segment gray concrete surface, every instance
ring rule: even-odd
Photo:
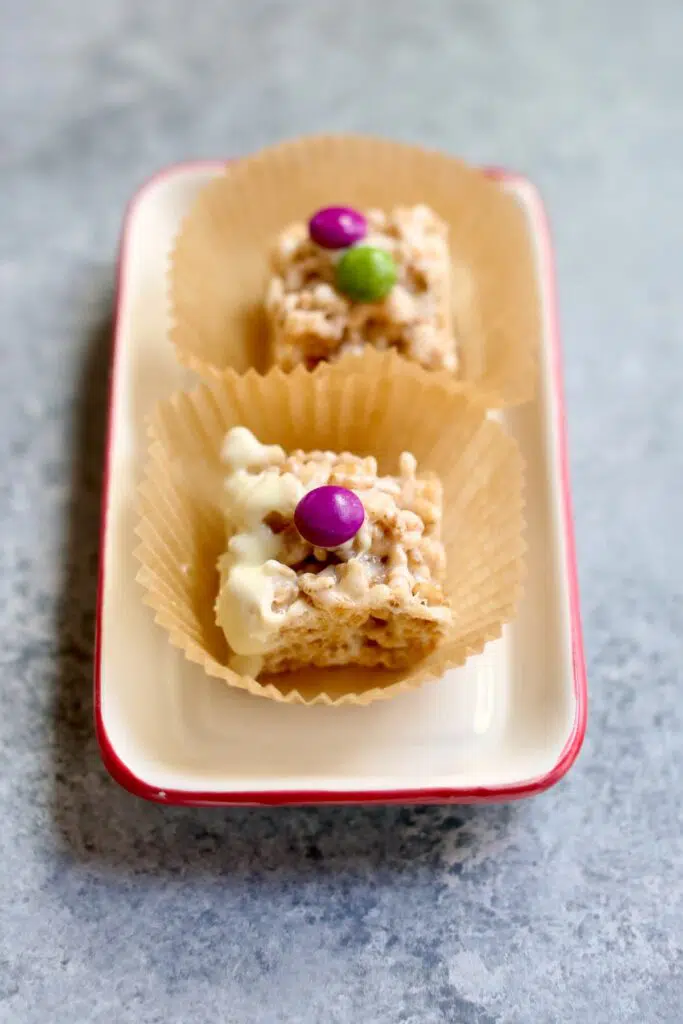
[[[683,634],[682,181],[683,4],[675,2],[498,0],[249,2],[3,0],[0,4],[0,348],[0,604],[0,1022],[65,1022],[273,1024],[508,1024],[680,1022],[683,997],[683,907],[681,638]],[[91,728],[91,664],[109,305],[117,236],[125,201],[149,173],[174,160],[240,154],[273,139],[320,128],[374,131],[440,146],[478,161],[510,165],[533,176],[545,194],[556,233],[579,556],[592,702],[588,738],[578,766],[556,790],[527,804],[483,809],[352,809],[230,812],[162,809],[135,801],[107,779]]]

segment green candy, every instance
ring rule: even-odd
[[[356,302],[368,303],[380,301],[388,295],[396,282],[397,276],[396,264],[389,253],[377,247],[366,245],[357,245],[347,250],[338,261],[336,268],[336,285],[338,290]]]

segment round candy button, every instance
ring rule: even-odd
[[[296,527],[303,538],[316,547],[330,549],[338,547],[352,539],[362,526],[365,516],[365,510],[359,497],[353,492],[343,487],[327,485],[316,488],[305,495],[298,504],[295,511],[294,520]]]
[[[362,240],[367,235],[367,225],[365,217],[359,212],[349,207],[327,207],[316,212],[309,221],[309,237],[320,247],[331,250],[336,250],[348,247]]]
[[[338,290],[356,302],[370,303],[380,301],[388,295],[396,282],[397,276],[396,266],[391,255],[384,250],[373,246],[361,245],[350,249],[343,254],[336,267],[336,285]]]

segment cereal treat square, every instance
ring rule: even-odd
[[[388,212],[369,210],[365,216],[352,210],[347,213],[361,219],[367,232],[358,245],[344,249],[324,247],[313,240],[311,229],[301,222],[288,227],[277,239],[272,256],[272,275],[266,296],[266,309],[271,329],[271,352],[274,363],[287,371],[300,364],[312,369],[321,361],[334,361],[348,353],[360,353],[367,344],[383,350],[391,347],[430,370],[457,369],[457,353],[452,320],[452,278],[447,225],[426,205],[398,207]],[[390,256],[394,263],[395,283],[379,301],[356,301],[344,290],[339,271],[346,254],[360,247],[373,247]],[[342,208],[331,208],[324,213]]]
[[[375,458],[327,451],[293,451],[288,457],[279,446],[262,446],[250,432],[240,427],[228,432],[222,453],[228,471],[225,483],[227,549],[218,562],[220,585],[215,614],[231,648],[231,667],[242,674],[277,673],[312,666],[324,667],[348,665],[406,667],[425,657],[442,639],[453,617],[444,589],[445,553],[441,539],[442,487],[436,475],[418,475],[415,457],[406,452],[401,456],[398,475],[380,476]],[[322,499],[341,491],[361,508],[362,524],[349,539],[335,547],[319,547],[304,535],[315,536],[315,523],[302,524],[298,510],[313,492]]]

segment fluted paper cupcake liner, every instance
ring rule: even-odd
[[[180,361],[206,378],[229,367],[241,373],[253,367],[262,372],[268,369],[268,328],[264,311],[270,252],[278,232],[294,221],[306,221],[315,209],[328,205],[389,209],[397,205],[429,204],[449,225],[453,270],[454,332],[458,343],[459,365],[457,373],[490,408],[518,404],[533,396],[541,320],[540,300],[533,247],[524,211],[513,195],[481,171],[445,154],[387,140],[344,135],[305,137],[278,145],[227,166],[223,174],[203,189],[181,227],[171,257],[169,285],[173,339]]]
[[[159,405],[150,421],[151,445],[140,497],[137,555],[145,598],[174,645],[211,675],[252,693],[287,703],[365,704],[410,690],[460,664],[500,635],[503,625],[513,617],[520,594],[523,572],[523,460],[513,439],[455,386],[393,354],[368,353],[358,358],[353,371],[327,367],[312,374],[300,369],[288,375],[276,369],[265,375],[228,373],[200,384],[195,391],[178,393]],[[318,669],[259,678],[238,675],[228,667],[228,646],[215,620],[214,604],[218,588],[217,558],[225,548],[225,526],[219,503],[223,472],[219,453],[225,433],[234,425],[246,425],[263,443],[276,443],[285,448],[344,450],[377,457],[381,473],[396,472],[400,452],[412,451],[421,471],[437,472],[444,485],[443,537],[447,560],[446,591],[453,609],[453,622],[443,643],[420,663],[402,672],[366,668]]]

